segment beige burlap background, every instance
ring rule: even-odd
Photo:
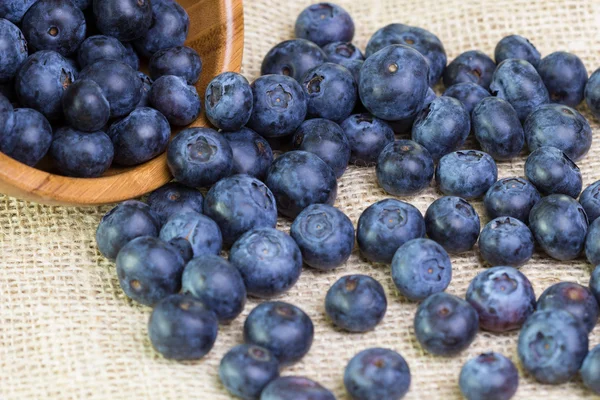
[[[230,399],[217,379],[217,368],[223,353],[242,340],[241,328],[245,317],[258,302],[250,299],[242,316],[228,326],[221,327],[215,349],[200,362],[178,363],[164,360],[153,351],[145,332],[150,309],[133,303],[124,296],[118,284],[113,264],[103,259],[96,250],[94,234],[98,221],[109,208],[71,208],[42,206],[0,196],[0,399]],[[518,363],[516,348],[517,333],[500,334],[480,333],[471,347],[456,358],[440,358],[425,354],[414,339],[412,323],[416,305],[401,297],[393,287],[388,266],[368,263],[355,251],[346,265],[331,273],[319,273],[306,269],[298,284],[280,299],[301,306],[315,322],[315,340],[310,353],[297,365],[284,370],[282,374],[302,374],[319,381],[334,392],[339,399],[346,398],[341,377],[347,361],[358,351],[373,346],[385,346],[399,351],[410,364],[413,380],[407,399],[460,399],[457,380],[461,365],[468,359],[484,351],[499,351]],[[556,50],[567,50],[579,54],[590,72],[600,65],[600,0],[417,0],[358,0],[339,2],[352,13],[357,25],[356,43],[363,49],[372,32],[389,22],[401,22],[426,28],[438,35],[444,44],[450,60],[463,51],[478,48],[491,55],[498,40],[507,34],[519,33],[531,39],[544,55]],[[330,285],[341,276],[352,273],[370,274],[386,287],[389,305],[385,319],[374,331],[366,334],[346,334],[335,329],[324,315],[323,299]],[[245,0],[246,34],[244,72],[250,80],[258,76],[263,55],[277,42],[291,37],[295,16],[309,1]],[[377,186],[374,170],[351,167],[340,181],[337,204],[355,223],[365,207],[387,196]],[[537,253],[531,262],[521,269],[532,282],[538,295],[549,285],[565,279],[587,285],[591,268],[583,259],[570,262],[557,262]],[[571,383],[554,387],[539,385],[523,373],[517,399],[567,399],[592,398],[578,379]],[[476,249],[460,257],[453,257],[454,277],[448,291],[463,297],[471,279],[484,268]],[[588,157],[580,163],[586,185],[600,178],[600,125],[592,120],[596,141]],[[523,175],[524,157],[500,165],[500,177]],[[404,199],[414,204],[424,213],[427,207],[439,194],[432,188],[417,197]],[[598,328],[590,336],[591,346],[600,343]],[[484,221],[481,202],[474,202]],[[281,220],[280,228],[287,231],[289,223]],[[589,119],[589,111],[582,105],[581,109]]]

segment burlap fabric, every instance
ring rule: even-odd
[[[217,370],[220,359],[227,350],[242,341],[242,326],[245,316],[258,302],[250,299],[243,314],[230,325],[221,327],[215,349],[200,362],[182,363],[166,361],[154,352],[147,337],[146,323],[151,309],[133,303],[124,296],[117,282],[114,265],[102,258],[96,249],[94,234],[98,221],[109,208],[71,208],[42,206],[0,196],[0,399],[230,399],[218,381]],[[346,398],[341,377],[347,361],[358,351],[373,346],[389,347],[400,352],[410,364],[413,380],[407,399],[459,399],[460,394],[457,383],[460,367],[468,359],[490,349],[505,354],[518,364],[516,349],[517,333],[500,334],[480,333],[470,348],[458,357],[442,358],[426,355],[415,340],[412,323],[416,305],[400,296],[393,285],[388,266],[368,263],[355,251],[347,264],[334,272],[321,274],[306,268],[297,286],[279,299],[301,306],[315,323],[315,341],[309,354],[299,364],[284,370],[282,374],[302,374],[319,381],[341,398]],[[590,72],[600,65],[600,0],[462,0],[440,1],[363,0],[338,2],[349,10],[357,23],[356,44],[364,49],[369,37],[377,28],[391,22],[401,22],[426,28],[438,35],[444,44],[450,60],[468,49],[480,49],[491,55],[498,40],[507,34],[519,33],[531,39],[544,55],[556,50],[567,50],[579,54]],[[326,291],[339,277],[352,273],[368,274],[379,280],[386,289],[389,305],[385,319],[374,331],[364,334],[347,334],[335,329],[325,317],[323,303]],[[262,58],[271,46],[292,36],[295,17],[308,1],[245,0],[246,38],[243,71],[250,80],[258,76]],[[388,196],[377,186],[374,169],[351,167],[340,180],[337,205],[356,223],[362,211],[371,204]],[[532,282],[538,295],[548,286],[563,279],[587,285],[591,268],[583,259],[560,263],[538,253],[522,270]],[[554,387],[539,385],[523,373],[517,399],[569,399],[592,398],[578,379],[571,383]],[[470,280],[484,268],[476,249],[460,257],[453,257],[453,279],[448,291],[463,297]],[[588,157],[580,163],[586,185],[600,178],[600,124],[592,120],[596,141]],[[524,157],[499,165],[501,177],[523,175]],[[431,187],[423,194],[406,200],[414,204],[423,212],[439,194]],[[590,336],[591,346],[600,343],[597,329]],[[281,219],[279,228],[287,231],[290,223]],[[480,201],[473,203],[486,221]],[[591,119],[586,107],[582,105],[581,110]]]

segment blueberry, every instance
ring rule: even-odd
[[[127,116],[137,105],[140,101],[142,96],[142,84],[136,72],[128,65],[122,62],[113,60],[101,60],[83,69],[79,75],[79,79],[89,79],[95,82],[99,85],[110,105],[111,115],[112,118]]]
[[[75,82],[68,87],[64,93],[62,99],[62,107],[66,121],[74,128],[86,132],[94,132],[102,129],[108,123],[110,116],[110,105],[98,84],[91,80],[83,79]]]
[[[562,151],[570,158],[575,161],[584,157],[590,149],[592,142],[592,130],[587,120],[576,110],[565,105],[553,104],[547,104],[541,106],[529,115],[524,124],[524,130],[528,146],[530,151],[534,151],[543,146],[550,146],[558,148]]]
[[[265,388],[261,394],[260,400],[335,400],[335,396],[328,390],[316,382],[304,377],[286,376],[274,380]]]
[[[153,19],[153,12],[150,0],[93,0],[93,10],[97,27],[103,34],[115,37],[122,41],[129,41],[140,38],[147,34],[152,23]]]
[[[441,245],[450,253],[462,253],[472,249],[477,241],[480,231],[480,220],[478,215],[474,208],[465,200],[458,197],[447,196],[434,201],[427,210],[425,217],[425,221],[428,237]]]
[[[433,159],[436,161],[445,155],[460,148],[466,140],[470,132],[471,126],[470,116],[466,109],[460,101],[451,97],[442,96],[436,98],[419,113],[412,127],[412,139],[427,149]]]
[[[219,370],[219,377],[221,382],[230,394],[246,400],[259,400],[261,392],[272,381],[279,377],[279,363],[268,350],[261,347],[244,344],[234,347],[225,354],[220,363]]]
[[[323,160],[316,155],[305,151],[290,151],[277,158],[269,168],[265,182],[276,198],[278,212],[282,215],[293,219],[304,209],[312,204],[324,204],[333,205],[337,195],[337,184],[334,172]]]
[[[392,129],[386,122],[375,117],[367,113],[353,115],[344,120],[340,125],[344,132],[351,150],[350,158],[350,162],[360,166],[371,166],[376,164],[379,155],[386,146],[394,141],[394,133]]]
[[[76,71],[67,61],[64,57],[57,53],[52,51],[40,51],[28,57],[22,65],[15,79],[15,87],[20,104],[24,107],[32,108],[42,113],[45,117],[51,121],[58,120],[63,116],[61,100],[64,92],[69,85],[75,81]]]
[[[264,302],[253,309],[248,316],[244,324],[243,330],[245,343],[262,347],[270,351],[277,360],[284,366],[298,362],[310,349],[313,341],[314,329],[311,319],[303,310],[293,305],[282,302]]]
[[[590,223],[596,220],[600,215],[600,181],[596,181],[585,189],[580,196],[579,201],[585,210],[588,217]]]
[[[476,310],[466,301],[457,297],[444,292],[440,292],[430,296],[420,304],[414,318],[414,326],[416,337],[424,350],[431,354],[443,356],[453,356],[465,350],[473,341],[478,330],[478,316]]]
[[[425,57],[430,68],[429,73],[429,85],[433,86],[439,81],[446,67],[447,57],[442,43],[437,36],[424,29],[397,23],[392,23],[378,30],[370,39],[367,45],[366,52],[366,56],[369,57],[380,50],[391,45],[404,45],[415,49]]]
[[[479,250],[484,260],[493,266],[502,265],[515,267],[519,267],[525,264],[532,257],[535,245],[533,236],[527,225],[518,219],[508,216],[497,218],[489,222],[483,229],[480,235],[479,242]]]
[[[584,93],[587,105],[592,113],[596,118],[600,119],[600,68],[591,75],[586,85]]]
[[[212,124],[219,129],[227,131],[233,131],[240,130],[249,120],[252,114],[253,106],[253,98],[252,89],[246,78],[240,74],[233,72],[225,72],[214,78],[209,84],[206,90],[205,97],[205,105],[207,117]]]
[[[360,80],[360,72],[364,63],[364,60],[348,60],[350,61],[339,62],[339,64],[347,68],[351,73],[358,87]],[[357,98],[356,108],[363,108],[362,104],[359,98]]]
[[[182,131],[174,137],[167,148],[167,162],[170,170],[176,180],[185,185],[192,187],[206,187],[212,185],[221,179],[230,175],[233,164],[233,157],[231,148],[227,140],[220,134],[209,128],[190,128]]]
[[[308,71],[326,62],[327,58],[325,52],[314,43],[304,39],[295,39],[282,42],[273,47],[266,55],[261,66],[261,75],[275,74],[287,76],[292,78],[299,82],[301,82]]]
[[[479,85],[488,90],[492,81],[492,77],[497,66],[492,59],[481,51],[475,50],[471,50],[461,54],[450,63],[445,70],[443,76],[443,82],[446,88],[459,83],[471,82]]]
[[[342,128],[336,123],[327,119],[317,118],[304,121],[296,131],[293,138],[294,149],[313,153],[323,160],[333,171],[338,179],[341,177],[347,168],[351,152],[349,142]]]
[[[229,256],[229,261],[239,269],[244,281],[249,295],[262,298],[270,298],[285,292],[294,286],[300,276],[302,267],[302,258],[300,250],[292,238],[284,233],[272,228],[262,228],[248,231],[237,240],[232,247]]]
[[[363,104],[372,114],[381,119],[395,121],[405,119],[416,115],[423,107],[429,87],[429,67],[425,58],[417,51],[405,45],[392,45],[382,49],[368,58],[364,63],[360,73],[359,94]]]
[[[116,259],[116,269],[121,287],[128,297],[142,304],[152,306],[164,298],[179,291],[181,287],[181,279],[184,266],[184,261],[178,250],[169,244],[157,238],[149,236],[143,236],[131,240],[120,249]]]
[[[533,207],[541,198],[540,194],[535,187],[528,181],[519,177],[511,177],[498,180],[488,191],[484,198],[484,205],[489,218],[492,219],[504,216],[512,217],[528,224],[530,211]]]
[[[434,162],[428,150],[424,147],[416,142],[409,140],[399,140],[387,145],[379,155],[376,168],[377,179],[379,184],[387,193],[398,196],[409,196],[417,194],[429,186],[433,177],[434,171]]]
[[[581,377],[585,386],[596,394],[600,396],[600,345],[593,348],[588,354],[584,360],[580,372]]]
[[[350,42],[336,41],[323,46],[322,50],[326,53],[329,62],[344,65],[349,61],[358,60],[364,61],[365,58],[362,52],[355,45]]]
[[[160,225],[155,215],[148,205],[139,201],[131,200],[119,204],[102,217],[96,232],[96,240],[99,251],[103,255],[110,260],[115,260],[121,248],[133,239],[143,236],[158,236]]]
[[[320,46],[323,46],[333,42],[337,42],[341,41],[348,42],[352,41],[355,31],[354,23],[348,12],[341,7],[335,4],[323,2],[309,6],[300,13],[295,24],[295,37],[309,40]]]
[[[482,197],[497,180],[498,174],[498,170],[496,164],[491,156],[485,152],[473,150],[466,150],[450,153],[441,158],[437,167],[435,178],[441,191],[445,194],[451,196],[459,196],[466,199],[473,199]]]
[[[149,62],[149,68],[151,79],[156,80],[162,76],[169,75],[177,76],[185,79],[188,85],[193,85],[198,82],[202,69],[202,62],[198,53],[192,48],[184,46],[179,46],[157,51],[152,57]]]
[[[50,50],[55,51],[66,57],[74,53],[79,47],[86,37],[86,22],[83,13],[72,1],[66,0],[39,0],[29,8],[22,20],[22,29],[25,36],[30,47],[37,51],[44,50]]]
[[[480,272],[470,283],[465,298],[478,313],[480,327],[485,330],[495,332],[504,332],[519,329],[536,309],[536,297],[532,285],[524,274],[512,267],[496,266]]]
[[[525,164],[525,173],[528,179],[543,195],[554,194],[565,194],[574,198],[578,197],[582,189],[582,176],[579,167],[564,153],[560,149],[549,146],[545,146],[539,148],[531,153],[528,157]]]
[[[371,277],[364,275],[349,275],[341,278],[333,284],[327,293],[325,300],[325,309],[327,314],[335,326],[350,332],[366,332],[373,329],[383,318],[387,309],[387,301],[384,290],[380,283]]]
[[[161,112],[167,119],[171,125],[178,126],[185,126],[195,121],[199,116],[201,109],[201,102],[195,87],[187,84],[184,79],[176,76],[166,75],[157,79],[152,85],[148,98],[151,106]]]
[[[19,69],[28,57],[28,46],[23,34],[19,28],[7,20],[0,18],[0,83],[8,83],[15,77]],[[0,8],[3,7],[0,3]]]
[[[593,294],[588,288],[573,282],[560,282],[547,288],[538,299],[537,310],[542,311],[564,310],[571,314],[584,326],[588,333],[592,331],[596,324],[600,312],[598,303]]]
[[[280,75],[267,75],[259,78],[251,84],[254,105],[251,117],[248,123],[248,127],[265,137],[279,137],[288,135],[294,132],[305,119],[307,112],[307,99],[299,83],[289,77]]]
[[[277,210],[274,196],[265,184],[251,176],[241,174],[222,179],[211,188],[206,196],[204,212],[218,224],[223,235],[223,240],[226,245],[231,245],[243,234],[250,230],[260,228],[275,228],[277,221]]]
[[[303,90],[307,99],[307,107],[308,117],[313,118],[325,118],[337,122],[341,122],[350,115],[355,107],[357,100],[357,85],[353,76],[348,69],[338,64],[328,62],[320,65],[308,71],[302,81]]]
[[[539,382],[549,384],[556,384],[565,383],[575,376],[588,352],[588,338],[586,330],[580,322],[568,312],[561,310],[554,310],[550,311],[538,311],[528,318],[520,332],[518,344],[518,352],[523,368]]]
[[[232,148],[233,156],[233,165],[232,174],[246,174],[262,180],[266,177],[267,171],[273,160],[273,153],[268,141],[250,129],[244,127],[239,130],[234,132],[226,132],[224,135]]]
[[[588,79],[588,73],[581,59],[574,54],[562,51],[558,51],[548,55],[542,59],[537,67],[538,72],[547,88],[552,102],[563,104],[572,107],[576,107],[584,99],[584,92]]]
[[[175,294],[164,299],[156,305],[152,312],[148,326],[149,337],[154,348],[167,359],[182,360],[193,360],[202,358],[211,350],[216,339],[218,330],[218,323],[215,314],[204,306],[200,301],[189,295]]]
[[[0,136],[0,151],[18,161],[30,166],[34,166],[47,154],[52,142],[52,129],[50,124],[46,118],[40,113],[35,110],[26,108],[14,109],[13,116],[12,130],[5,137]]]
[[[525,121],[528,115],[541,105],[549,103],[549,95],[542,79],[534,67],[528,61],[513,59],[508,59],[499,64],[493,75],[492,81],[490,85],[490,92],[494,95],[509,102],[513,107],[517,113],[521,121]]]
[[[84,40],[78,50],[77,56],[77,60],[81,68],[84,68],[97,62],[103,60],[113,60],[125,62],[127,55],[127,51],[122,43],[117,39],[113,37],[102,35],[95,35]]]
[[[411,240],[400,246],[394,255],[391,265],[392,277],[395,284],[401,294],[410,300],[415,301],[420,301],[425,299],[432,294],[444,291],[448,286],[452,278],[452,264],[449,256],[442,246],[429,239],[420,238]]]
[[[313,204],[304,209],[295,219],[291,227],[290,234],[297,244],[301,251],[304,263],[319,270],[331,270],[345,263],[348,259],[354,247],[354,228],[350,219],[339,209],[323,204]]]
[[[206,254],[213,255],[218,255],[221,251],[223,242],[221,232],[215,221],[208,217],[193,211],[179,211],[171,216],[164,224],[160,230],[159,237],[166,242],[169,242],[176,238],[183,238],[189,242],[194,257],[199,257]]]
[[[510,35],[501,39],[496,46],[495,51],[495,62],[498,64],[507,59],[520,59],[528,62],[537,69],[537,67],[541,59],[540,53],[530,41],[524,37],[519,35]]]
[[[192,211],[202,214],[204,199],[200,192],[196,190],[174,182],[170,182],[157,189],[150,194],[147,199],[148,204],[152,210],[157,216],[162,226],[172,215],[179,212]]]
[[[216,255],[204,254],[199,257],[192,259],[184,268],[182,279],[182,292],[190,294],[202,302],[207,308],[215,313],[219,322],[224,323],[232,321],[243,311],[246,301],[246,289],[239,271],[226,260]]]
[[[590,263],[595,266],[600,264],[600,222],[595,222],[599,220],[597,220],[590,224],[586,239],[585,252],[587,258]]]
[[[458,99],[463,105],[469,114],[470,115],[477,104],[486,97],[490,97],[491,95],[488,91],[476,83],[470,82],[463,82],[450,86],[444,91],[443,96],[452,97]]]
[[[462,393],[467,400],[509,400],[514,396],[518,388],[519,378],[518,371],[514,364],[507,358],[500,354],[491,352],[489,353],[484,353],[470,360],[462,367],[459,379],[459,385]]]
[[[124,166],[129,166],[138,165],[152,159],[165,151],[167,147],[171,134],[171,130],[168,121],[160,112],[148,107],[135,108],[127,117],[111,125],[109,133],[115,147],[115,155],[114,159],[115,163]]]
[[[557,194],[542,198],[532,209],[529,217],[530,227],[536,241],[548,255],[555,259],[565,261],[577,258],[583,252],[588,226],[587,217],[583,208],[578,202],[569,196]]]
[[[11,133],[15,119],[13,107],[11,103],[7,98],[0,94],[0,142],[4,142],[9,135],[12,136]]]
[[[176,249],[184,260],[184,264],[187,264],[193,257],[193,252],[192,248],[190,244],[187,239],[181,238],[175,238],[167,242],[171,245]]]
[[[160,50],[183,45],[188,35],[190,20],[188,15],[183,7],[173,0],[152,0],[152,21],[148,32],[134,42],[136,49],[144,56],[149,58],[156,52]]]
[[[22,19],[24,15],[31,6],[39,0],[5,0],[0,3],[0,18],[6,19],[14,24],[20,24]]]
[[[589,287],[599,304],[600,304],[600,269],[597,265],[593,271],[590,278]]]
[[[133,69],[137,71],[140,67],[140,59],[131,42],[124,42],[123,45],[125,49],[125,53],[123,61],[127,64]]]
[[[344,374],[344,385],[351,399],[356,400],[378,400],[382,399],[391,400],[398,400],[404,397],[408,391],[410,386],[411,380],[410,368],[402,356],[395,351],[383,348],[370,348],[360,352],[351,359],[346,367]]]
[[[101,176],[111,165],[114,155],[114,147],[109,136],[105,133],[101,131],[90,133],[78,131],[72,128],[64,127],[55,131],[50,150],[56,166],[60,172],[68,176],[84,178],[93,178]]]
[[[425,222],[419,210],[411,204],[395,199],[385,199],[373,204],[363,211],[358,221],[357,230],[357,242],[362,255],[369,260],[376,262],[390,263],[399,247],[413,239],[425,237]]]
[[[142,72],[137,71],[138,78],[142,83],[142,95],[140,100],[136,107],[149,107],[149,95],[153,82],[149,77]]]
[[[504,100],[496,97],[489,97],[483,99],[474,109],[472,114],[473,124],[473,129],[477,140],[481,146],[482,150],[488,153],[496,160],[509,160],[519,155],[523,147],[525,140],[524,131],[518,116],[511,104]]]

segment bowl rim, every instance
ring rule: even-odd
[[[145,163],[134,167],[119,169],[124,172],[96,178],[77,178],[58,175],[23,164],[0,152],[0,194],[49,205],[92,206],[114,203],[141,196],[150,192],[169,182],[172,178],[166,162],[166,152]],[[244,40],[244,25],[242,0],[223,0],[219,2],[221,9],[221,19],[225,40],[222,46],[222,53],[217,62],[217,74],[228,71],[239,72],[242,64]],[[203,113],[188,127],[207,127],[211,126]]]

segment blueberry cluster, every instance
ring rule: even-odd
[[[148,329],[152,344],[164,357],[178,360],[201,359],[215,343],[219,323],[228,323],[242,313],[248,296],[266,300],[251,311],[243,326],[244,343],[233,348],[222,358],[218,376],[229,393],[245,399],[276,400],[335,399],[327,389],[306,377],[279,377],[280,369],[299,361],[311,348],[315,331],[310,317],[302,309],[274,298],[294,288],[304,266],[322,271],[337,269],[348,260],[356,244],[363,258],[371,262],[391,264],[391,277],[401,296],[419,303],[414,319],[414,335],[424,351],[439,356],[455,356],[470,346],[480,329],[496,333],[521,329],[517,353],[525,371],[542,383],[558,384],[570,380],[580,371],[585,385],[600,394],[600,346],[588,353],[588,336],[600,314],[600,265],[594,271],[588,288],[573,282],[557,282],[537,299],[530,281],[518,268],[530,261],[536,245],[554,260],[570,260],[585,254],[592,266],[600,263],[600,181],[582,191],[582,174],[574,161],[587,155],[593,135],[588,121],[574,108],[585,98],[596,117],[600,118],[600,70],[588,80],[585,68],[577,56],[559,51],[543,58],[528,40],[515,34],[501,39],[496,48],[494,60],[480,51],[467,51],[448,64],[445,51],[438,37],[421,28],[396,23],[375,32],[364,53],[351,43],[356,28],[348,13],[337,5],[323,2],[307,7],[296,20],[296,38],[276,45],[264,58],[261,77],[250,84],[242,75],[228,72],[215,77],[205,90],[206,115],[215,128],[192,128],[181,131],[167,147],[167,161],[175,181],[151,193],[146,202],[126,201],[105,215],[96,231],[99,252],[115,262],[119,281],[127,297],[153,308]],[[372,330],[385,318],[388,302],[383,286],[368,275],[344,275],[324,295],[324,311],[338,330],[364,333]],[[410,368],[402,356],[390,349],[374,348],[359,352],[347,365],[343,381],[352,400],[400,400],[410,388]],[[398,197],[414,196],[435,182],[443,196],[432,203],[424,214],[407,202],[391,197],[365,208],[355,227],[343,211],[334,207],[338,181],[350,162],[360,166],[375,166],[377,181],[385,192]],[[491,351],[465,363],[458,383],[466,399],[511,399],[518,387],[518,371],[511,360]],[[181,66],[193,56],[185,47],[156,51],[151,64],[151,78],[166,74],[152,85],[148,98],[152,105],[176,87],[177,98],[185,102],[198,71]],[[482,258],[490,267],[472,279],[464,299],[445,292],[452,280],[452,255],[471,251],[477,243]],[[497,161],[511,160],[522,154],[526,146],[530,150],[523,177],[498,178]],[[175,102],[160,110],[172,124],[182,122],[189,109]],[[150,108],[114,124],[116,131],[151,119]],[[104,92],[96,82],[76,81],[68,90]],[[484,225],[470,200],[483,199],[489,222]],[[276,229],[278,215],[293,220],[289,235]],[[466,140],[472,132],[481,149],[463,149]],[[431,88],[441,79],[447,88],[439,98]],[[96,62],[84,75],[108,70]],[[19,116],[7,106],[0,109],[10,120]],[[142,40],[147,51],[157,50],[155,41]],[[412,140],[396,140],[395,133],[410,133]],[[271,144],[280,150],[275,159]]]
[[[196,50],[184,46],[190,22],[186,10],[173,0],[1,0],[0,8],[0,152],[30,166],[36,166],[48,153],[56,170],[67,176],[89,178],[101,176],[113,163],[125,167],[141,164],[165,152],[171,135],[171,126],[185,126],[194,121],[200,113],[201,103],[194,84],[198,81],[203,65]],[[141,57],[147,59],[149,76],[139,71]]]

